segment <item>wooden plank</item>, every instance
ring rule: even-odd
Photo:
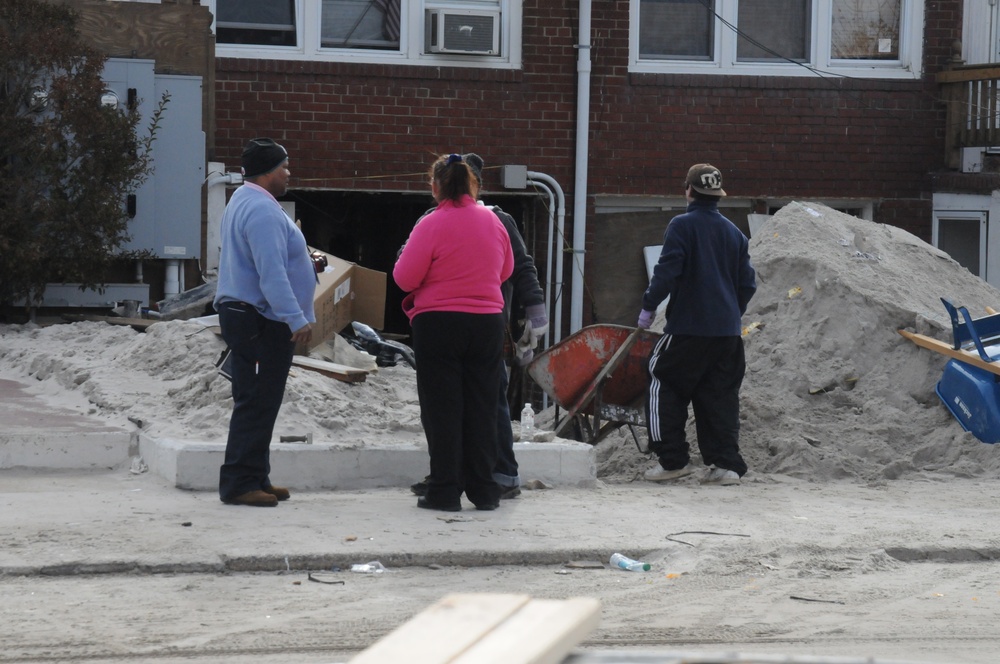
[[[63,314],[62,318],[67,321],[72,322],[103,322],[114,325],[128,325],[138,330],[143,331],[151,325],[161,322],[157,319],[129,318],[109,316],[104,316],[81,314]]]
[[[529,602],[530,596],[509,594],[452,594],[446,596],[388,634],[350,660],[350,664],[385,664],[391,662],[404,662],[408,664],[443,664],[451,662]]]
[[[925,335],[914,333],[900,329],[899,334],[908,339],[918,346],[940,353],[965,363],[985,370],[1000,376],[1000,364],[984,361],[978,354],[963,350],[956,350],[949,344]]]
[[[345,382],[364,382],[368,373],[366,370],[307,357],[297,355],[293,357],[293,365],[317,372],[332,378]]]
[[[573,598],[565,600],[534,599],[456,659],[453,664],[557,664],[563,661],[573,647],[582,641],[598,626],[600,618],[600,601],[590,598]]]
[[[1000,78],[1000,68],[995,65],[976,65],[965,68],[958,68],[946,71],[939,72],[933,76],[938,84],[954,83],[974,81],[994,79]]]

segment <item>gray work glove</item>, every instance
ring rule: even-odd
[[[521,337],[515,344],[515,361],[520,366],[525,366],[530,363],[533,358],[533,349],[537,347],[539,339],[544,335],[548,328],[548,321],[543,304],[527,306],[525,310],[524,330]]]
[[[534,343],[532,343],[532,348],[537,347],[537,340],[543,336],[548,329],[548,319],[546,313],[544,304],[526,306],[525,310],[526,320],[525,327]]]

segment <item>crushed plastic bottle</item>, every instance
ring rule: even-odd
[[[534,412],[530,403],[526,403],[521,413],[521,435],[520,437],[522,441],[532,441],[534,438],[535,429],[534,422]]]
[[[610,558],[610,563],[614,568],[630,571],[648,571],[652,568],[650,564],[629,558],[620,553],[614,553]]]
[[[387,570],[380,561],[371,561],[364,564],[351,564],[351,572],[369,574],[379,574],[383,573]]]

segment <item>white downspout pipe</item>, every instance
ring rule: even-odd
[[[166,264],[164,294],[165,299],[169,298],[180,293],[180,281],[179,277],[180,271],[180,261],[177,259],[167,259]]]
[[[226,205],[226,187],[221,185],[238,185],[243,183],[242,174],[233,172],[229,173],[224,172],[224,164],[219,162],[208,162],[207,195],[207,212],[206,248],[205,267],[206,273],[214,274],[218,271],[221,242],[221,221]]]
[[[571,298],[570,333],[577,332],[582,326],[584,279],[584,257],[586,232],[587,180],[589,164],[589,118],[590,100],[591,46],[590,40],[592,0],[580,0],[579,19],[577,121],[576,132],[576,155],[574,193],[573,253],[573,272]]]
[[[556,342],[560,337],[562,318],[562,297],[563,253],[562,248],[565,226],[565,198],[563,190],[557,181],[549,175],[528,170],[526,175],[529,180],[535,180],[547,184],[555,192],[557,199],[557,232],[550,245],[557,245],[555,274],[555,278],[557,286],[555,300],[552,304],[551,312],[553,319],[549,329],[554,329]]]
[[[555,198],[553,190],[542,182],[528,179],[527,184],[546,193],[549,200],[547,208],[549,213],[547,239],[546,244],[547,250],[546,259],[545,282],[546,286],[545,299],[546,316],[552,316],[552,275],[553,241],[555,214]],[[549,348],[553,325],[549,325],[544,336],[544,348]]]

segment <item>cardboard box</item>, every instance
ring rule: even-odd
[[[328,265],[325,271],[319,274],[314,303],[316,318],[310,349],[334,337],[353,321],[360,321],[379,331],[383,328],[387,277],[386,273],[362,267],[353,263],[322,252],[326,256]]]

